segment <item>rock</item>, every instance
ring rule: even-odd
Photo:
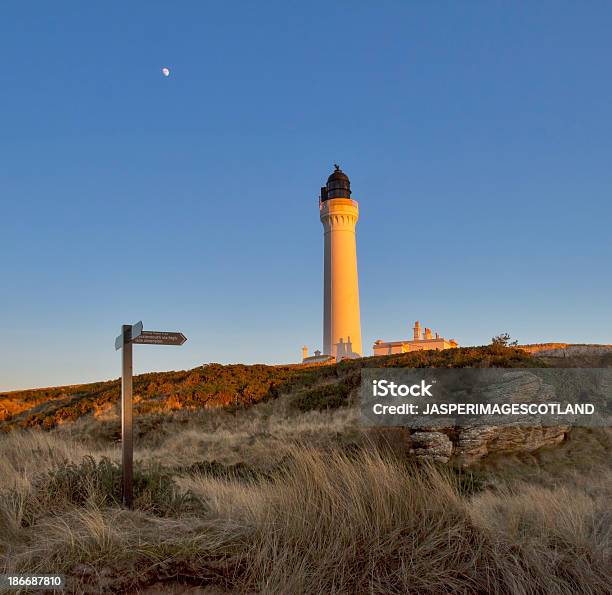
[[[492,425],[477,425],[461,426],[459,418],[448,420],[452,423],[447,427],[422,426],[414,429],[410,437],[412,442],[411,453],[418,458],[444,462],[450,461],[465,465],[470,465],[489,455],[529,452],[561,443],[570,431],[570,425],[538,425],[533,416],[525,415],[515,417],[509,425],[494,425],[496,420],[491,416]],[[555,369],[553,375],[542,377],[528,369],[512,369],[506,371],[492,383],[481,389],[487,403],[536,403],[562,401],[565,394],[578,394],[580,388],[587,388],[595,394],[610,394],[612,390],[612,375],[589,370],[568,372],[562,369]],[[605,399],[600,407],[605,411]],[[569,346],[575,349],[582,346]]]
[[[530,452],[546,446],[554,445],[563,441],[569,430],[569,426],[541,427],[493,426],[479,426],[481,427],[460,428],[455,446],[454,453],[457,462],[464,465],[468,465],[473,463],[485,456],[496,453]]]
[[[531,452],[543,447],[553,446],[563,441],[570,430],[569,426],[542,427],[502,426],[475,426],[463,428],[457,427],[443,431],[421,429],[410,434],[411,446],[410,453],[418,459],[422,459],[445,463],[449,461],[454,461],[464,466],[468,466],[489,455],[527,452]]]
[[[555,367],[612,368],[612,345],[598,344],[584,345],[561,343],[549,343],[545,344],[521,346],[520,348],[530,353],[533,357],[538,358],[545,362],[548,366]]]
[[[555,396],[555,392],[552,387],[546,385],[540,377],[525,370],[516,369],[518,370],[509,370],[504,373],[500,381],[485,388],[482,393],[483,397],[487,402],[496,403],[514,402],[518,403],[523,402],[528,403],[549,401]]]
[[[559,346],[554,346],[542,345],[539,349],[535,347],[526,350],[530,351],[535,357],[554,357],[565,358],[579,356],[600,356],[612,354],[612,345],[583,345],[559,344]]]
[[[411,434],[412,444],[411,452],[418,458],[431,460],[445,463],[449,461],[453,453],[453,444],[447,434],[437,431],[417,431]]]

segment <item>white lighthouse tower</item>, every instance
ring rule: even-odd
[[[362,357],[362,348],[355,229],[359,213],[358,202],[351,198],[350,182],[348,176],[336,164],[335,171],[329,176],[326,186],[321,188],[320,205],[320,218],[324,228],[324,321],[323,344],[324,354],[331,355],[337,359]]]

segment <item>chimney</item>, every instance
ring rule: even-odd
[[[415,341],[417,341],[421,339],[421,333],[420,322],[417,320],[413,329],[413,337]]]
[[[436,332],[435,335],[436,340],[440,339],[440,336],[438,332]]]
[[[428,340],[432,339],[432,333],[430,328],[425,328],[425,339]]]
[[[303,346],[302,351],[302,357],[304,361],[308,356],[308,350],[307,346]]]

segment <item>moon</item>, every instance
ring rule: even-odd
[[[162,70],[162,74],[166,77],[168,77],[170,75],[170,71],[169,68],[165,67],[163,67]]]

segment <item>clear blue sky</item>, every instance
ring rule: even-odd
[[[612,73],[612,4],[608,2],[379,2],[327,0],[323,2],[3,2],[0,12],[0,111],[1,290],[0,389],[55,385],[118,377],[120,360],[112,345],[122,323],[143,320],[146,329],[183,331],[190,340],[182,347],[136,347],[135,371],[185,369],[206,362],[297,362],[301,346],[320,347],[322,340],[322,228],[318,218],[317,192],[337,161],[349,175],[361,212],[357,236],[364,345],[408,337],[415,319],[464,345],[485,343],[504,330],[521,341],[612,342]],[[163,65],[173,70],[169,79],[161,75]]]

